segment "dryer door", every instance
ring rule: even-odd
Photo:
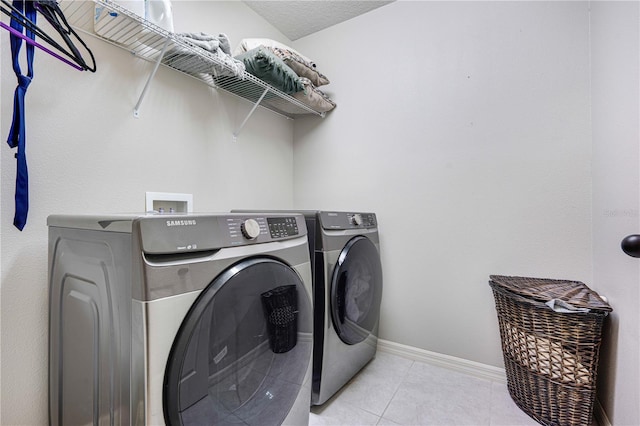
[[[382,270],[378,251],[373,243],[367,237],[359,236],[350,240],[341,251],[333,274],[331,286],[331,310],[334,327],[341,340],[348,344],[355,344],[364,340],[371,334],[377,334],[377,330],[382,292]]]
[[[311,299],[299,275],[290,267],[273,259],[256,258],[246,260],[228,269],[217,277],[199,296],[183,321],[170,353],[164,379],[163,400],[165,420],[169,425],[239,424],[248,425],[280,425],[287,416],[301,392],[309,392],[306,376],[310,365],[312,349],[312,314]]]

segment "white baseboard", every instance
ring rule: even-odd
[[[409,359],[419,361],[464,373],[477,377],[499,382],[506,383],[506,374],[504,368],[492,366],[452,356],[429,351],[381,339],[378,339],[378,344],[377,348],[381,352],[389,353]],[[598,426],[612,426],[603,408],[596,398],[594,409],[594,416]]]
[[[506,383],[506,374],[504,368],[492,366],[452,356],[429,351],[397,343],[381,339],[379,338],[377,347],[379,351],[397,355],[402,357],[435,365],[471,375],[477,377],[491,380]]]

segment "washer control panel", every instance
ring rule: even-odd
[[[322,211],[320,215],[321,224],[324,229],[345,230],[352,229],[373,228],[377,226],[377,222],[375,213],[347,212],[326,212]]]
[[[224,225],[228,234],[230,241],[233,245],[245,244],[249,241],[256,241],[259,237],[268,236],[266,220],[264,217],[254,217],[250,218],[236,217],[226,217],[224,221]]]
[[[304,216],[300,214],[290,214],[282,213],[270,214],[266,213],[244,214],[227,213],[225,214],[148,215],[122,219],[129,222],[133,221],[132,230],[140,239],[143,253],[152,254],[163,254],[214,250],[226,247],[231,247],[264,243],[306,236],[307,232]],[[116,220],[109,220],[105,219],[97,222],[111,224]]]
[[[241,232],[244,237],[250,240],[256,239],[260,234],[261,230],[259,222],[257,220],[250,218],[242,222],[240,226]]]
[[[270,215],[266,216],[252,215],[248,217],[244,216],[231,216],[225,218],[225,227],[232,245],[236,245],[267,242],[295,237],[301,235],[298,221],[302,219],[293,215],[283,216]]]
[[[277,238],[297,236],[299,233],[298,225],[295,217],[271,217],[267,218],[267,222],[270,234],[272,238]]]

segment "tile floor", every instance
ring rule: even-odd
[[[369,425],[417,425],[522,426],[538,424],[520,410],[511,400],[505,384],[475,377],[443,368],[378,351],[376,358],[372,361],[339,392],[322,406],[311,408],[309,426],[332,425],[364,426]]]

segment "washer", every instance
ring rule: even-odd
[[[160,424],[179,425],[234,424],[253,425],[308,424],[311,389],[313,332],[312,283],[305,219],[299,214],[223,214],[179,215],[53,216],[48,217],[50,306],[49,337],[49,423],[53,425],[82,424]]]
[[[383,281],[379,249],[379,237],[376,213],[321,211],[296,211],[304,215],[308,230],[309,248],[312,265],[314,292],[314,349],[313,362],[312,405],[322,405],[363,368],[376,354]]]

